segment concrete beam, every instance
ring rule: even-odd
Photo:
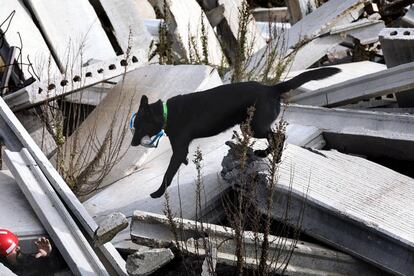
[[[59,71],[57,64],[49,49],[47,44],[44,40],[41,33],[34,23],[29,11],[25,7],[22,1],[8,0],[4,0],[2,3],[2,8],[0,11],[0,21],[6,20],[8,16],[13,15],[10,19],[10,25],[6,23],[2,26],[2,30],[5,34],[4,38],[9,46],[16,46],[22,48],[22,62],[26,64],[22,66],[21,70],[22,70],[26,79],[32,76],[31,69],[27,64],[30,64],[29,59],[33,64],[33,68],[41,80],[47,81],[47,75],[48,71],[53,74]],[[6,33],[6,26],[10,26]],[[50,62],[49,69],[46,65]],[[13,10],[16,13],[12,14]]]
[[[87,212],[85,208],[80,202],[70,189],[59,173],[55,169],[41,150],[36,144],[28,133],[2,98],[0,98],[0,129],[0,137],[4,139],[6,136],[6,147],[10,150],[19,151],[24,147],[27,149],[51,184],[82,226],[85,232],[92,238],[98,226],[91,216]],[[125,262],[119,254],[111,244],[108,243],[96,249],[96,250],[101,253],[109,264],[107,264],[120,275],[126,275],[125,266]]]
[[[410,274],[414,267],[414,216],[408,210],[412,210],[414,191],[414,180],[375,163],[359,157],[343,154],[334,150],[330,151],[321,150],[316,152],[292,145],[288,145],[284,150],[278,170],[276,190],[273,195],[274,204],[271,209],[271,217],[295,225],[300,224],[301,231],[321,241],[361,259],[389,272],[401,275]],[[223,161],[223,178],[230,183],[235,184],[241,178],[246,177],[245,173],[251,171],[257,172],[259,192],[258,200],[262,213],[266,213],[266,199],[270,193],[269,188],[268,162],[254,156],[253,152],[249,151],[250,158],[247,162],[248,166],[242,170],[234,167],[234,159],[239,159],[233,147]]]
[[[174,255],[170,249],[166,248],[161,248],[159,249],[151,249],[147,251],[136,252],[128,256],[126,264],[128,275],[133,276],[143,276],[150,275],[155,272],[163,266],[171,261],[174,257]]]
[[[235,44],[239,44],[238,40],[240,21],[240,13],[242,8],[243,2],[242,0],[218,0],[218,5],[222,5],[225,7],[224,11],[224,15],[226,27],[221,26],[222,35],[222,39],[227,47],[224,48],[232,48],[233,52],[231,54],[233,58],[237,54],[234,52],[236,49]],[[247,49],[251,49],[252,54],[257,52],[262,48],[266,46],[266,42],[261,35],[259,30],[256,25],[256,21],[252,15],[250,15],[249,20],[246,27],[247,30],[246,35],[246,45],[244,45]]]
[[[140,14],[140,10],[145,7],[145,3],[139,3],[135,0],[112,1],[108,0],[97,0],[102,5],[103,11],[108,17],[114,30],[111,30],[116,38],[124,53],[132,50],[133,51],[140,49],[143,54],[138,59],[142,60],[147,58],[151,42],[151,37],[144,25],[143,18]],[[150,4],[146,1],[148,6]]]
[[[294,24],[300,20],[308,14],[312,13],[313,11],[317,9],[317,1],[315,0],[292,0],[286,2],[287,6],[290,16],[289,15],[291,24]]]
[[[41,104],[43,102],[52,100],[58,97],[70,94],[81,90],[88,87],[93,86],[102,82],[122,75],[143,65],[145,61],[137,58],[142,54],[139,52],[133,53],[127,58],[122,56],[101,62],[94,63],[90,65],[86,66],[79,70],[75,70],[66,74],[56,74],[51,76],[49,80],[40,82],[36,82],[29,86],[3,97],[11,109],[17,111]]]
[[[384,156],[401,160],[414,160],[414,120],[414,116],[406,114],[394,114],[382,112],[377,112],[346,109],[333,109],[295,105],[286,106],[283,119],[290,124],[297,124],[319,128],[324,133],[340,135],[344,137],[355,137],[354,143],[348,145],[348,150],[355,149],[363,150],[364,153],[371,156]]]
[[[17,184],[10,171],[1,170],[0,173],[0,202],[2,202],[2,207],[0,211],[0,219],[2,228],[10,229],[20,238],[18,239],[29,237],[45,235],[47,233],[31,208],[28,202],[22,193]]]
[[[379,40],[379,34],[381,30],[385,27],[384,21],[380,20],[372,20],[364,18],[355,22],[349,23],[344,25],[336,26],[331,29],[331,34],[339,34],[349,36],[358,40],[361,45],[366,45],[374,43]]]
[[[308,105],[333,107],[353,103],[363,99],[367,99],[394,93],[398,93],[410,90],[414,88],[414,80],[412,77],[414,74],[414,62],[401,65],[378,72],[356,78],[308,93],[300,94],[292,97],[289,101],[297,104]]]
[[[20,153],[7,150],[5,151],[7,164],[15,177],[20,188],[30,203],[32,207],[51,237],[73,273],[76,275],[109,275],[101,262],[94,252],[71,216],[51,186],[41,170],[39,168],[27,149],[23,149]]]
[[[0,274],[4,276],[17,276],[16,274],[12,272],[9,268],[7,268],[4,264],[0,263]]]
[[[273,260],[272,268],[277,271],[281,266],[283,260],[293,251],[292,256],[286,270],[289,275],[300,275],[306,271],[312,274],[323,275],[334,273],[348,275],[360,272],[366,275],[375,275],[376,270],[364,264],[345,254],[309,243],[301,242],[296,242],[291,239],[270,235],[269,255],[271,259],[279,254],[279,263]],[[232,265],[236,264],[234,229],[214,224],[210,224],[178,218],[173,219],[183,235],[178,237],[181,248],[188,253],[203,256],[214,248],[217,250],[217,262]],[[175,238],[171,231],[171,227],[168,220],[165,216],[156,214],[139,211],[135,211],[132,219],[131,228],[131,237],[133,241],[141,244],[143,243],[161,246],[165,246],[175,242]],[[245,266],[256,270],[259,263],[256,256],[260,256],[260,245],[263,240],[262,234],[255,235],[255,233],[248,231],[243,232],[243,240],[245,247]],[[201,236],[209,237],[205,240],[197,238]],[[208,244],[208,249],[205,248],[205,244]],[[268,260],[271,265],[272,261]]]
[[[329,33],[331,28],[335,26],[342,25],[355,21],[363,13],[364,5],[368,0],[332,0],[325,3],[313,12],[307,15],[295,24],[287,31],[284,32],[280,35],[281,39],[277,39],[271,42],[270,48],[277,50],[282,57],[291,54],[292,50],[296,48],[303,43],[306,43],[324,34]],[[256,68],[254,67],[263,68],[263,61],[257,64],[263,55],[266,57],[268,51],[266,47],[259,51],[253,56],[249,65],[249,69]],[[298,68],[295,70],[302,69],[307,69],[305,68]]]
[[[375,62],[367,61],[362,61],[360,62],[355,62],[335,65],[334,67],[341,69],[341,72],[330,77],[321,80],[308,82],[303,85],[295,90],[294,96],[306,92],[310,92],[325,88],[335,84],[341,83],[345,81],[350,80],[367,75],[388,69],[384,64],[380,64]],[[307,70],[302,70],[296,71],[290,70],[287,74],[283,79],[287,80]]]
[[[62,73],[71,71],[70,68],[79,68],[91,59],[100,60],[106,60],[115,58],[116,54],[105,32],[102,27],[94,9],[88,1],[70,1],[30,0],[24,1],[31,10],[42,32],[44,37],[56,58]]]
[[[289,18],[288,10],[287,7],[276,7],[272,8],[255,8],[250,11],[257,22],[267,22],[271,21],[280,22],[288,22]]]
[[[403,64],[407,63],[414,62],[414,28],[384,28],[379,34],[381,45],[382,50],[385,60],[387,67],[390,68]],[[414,107],[414,89],[407,90],[402,93],[396,94],[397,100],[400,107]]]
[[[194,0],[180,1],[182,0],[167,0],[168,8],[170,14],[167,16],[171,19],[167,22],[169,25],[169,30],[174,37],[173,49],[178,53],[180,59],[190,60],[190,57],[195,57],[197,53],[203,60],[202,37],[201,23],[202,21],[205,29],[204,35],[207,37],[207,50],[209,63],[213,65],[220,65],[225,58],[222,52],[221,46],[205,14],[198,3]],[[163,1],[157,1],[158,8],[162,11],[163,9]],[[194,60],[191,62],[198,62]],[[191,40],[195,42],[193,44]]]

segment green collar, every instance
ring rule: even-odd
[[[167,123],[168,114],[168,110],[167,103],[165,102],[163,102],[163,116],[164,120],[163,129],[165,130]]]

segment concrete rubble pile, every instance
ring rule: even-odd
[[[32,241],[43,235],[49,236],[67,264],[67,270],[76,275],[150,275],[173,268],[182,258],[196,264],[198,273],[208,275],[238,267],[237,239],[241,238],[244,245],[244,267],[248,270],[260,271],[257,242],[263,243],[265,230],[243,232],[240,236],[231,221],[222,199],[248,192],[257,203],[257,217],[270,218],[274,230],[278,226],[298,228],[302,241],[271,232],[266,263],[273,272],[292,275],[410,275],[414,269],[414,216],[410,210],[414,191],[414,0],[383,1],[363,0],[292,0],[276,7],[259,6],[261,1],[227,0],[93,0],[87,1],[3,0],[0,16],[0,199],[8,205],[0,213],[0,228],[13,229],[29,253],[35,251]],[[187,166],[181,166],[168,190],[168,209],[165,198],[153,199],[149,195],[159,187],[172,154],[168,136],[163,137],[157,148],[131,147],[130,121],[143,95],[148,96],[150,103],[183,94],[206,90],[234,81],[260,81],[268,84],[289,79],[305,71],[324,66],[341,68],[341,73],[322,80],[309,82],[290,92],[275,123],[286,122],[284,145],[277,167],[276,187],[273,191],[269,168],[273,160],[257,158],[252,152],[268,145],[266,140],[259,140],[247,148],[246,167],[240,165],[240,146],[233,137],[241,129],[236,126],[216,136],[196,140],[190,145]],[[196,150],[202,151],[202,196],[196,185],[198,163],[193,161]],[[240,185],[254,173],[258,191],[253,193],[249,185]],[[13,275],[0,264],[0,274]],[[272,263],[271,256],[279,255],[281,261]],[[269,209],[266,205],[270,197],[274,205]]]

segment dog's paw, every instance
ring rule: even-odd
[[[255,156],[263,158],[267,157],[268,154],[266,150],[255,150],[254,152]]]
[[[151,198],[155,198],[153,199],[161,197],[164,193],[165,191],[164,189],[160,189],[150,194]]]

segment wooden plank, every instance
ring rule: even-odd
[[[57,195],[31,156],[27,149],[22,149],[21,153],[5,150],[5,161],[15,177],[20,188],[25,195],[34,210],[56,245],[73,273],[76,275],[109,275],[91,247]]]

